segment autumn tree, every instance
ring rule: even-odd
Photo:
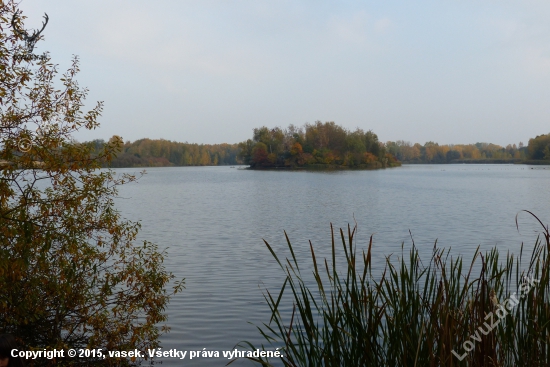
[[[163,263],[164,252],[150,242],[136,242],[140,225],[123,219],[113,204],[119,186],[136,180],[135,176],[123,174],[119,176],[110,170],[99,170],[102,164],[110,161],[122,146],[122,139],[115,137],[102,145],[102,150],[92,154],[97,145],[77,143],[71,135],[80,129],[96,129],[102,109],[101,102],[88,112],[81,111],[88,90],[80,88],[75,78],[79,70],[78,58],[74,58],[71,67],[60,77],[56,66],[51,62],[49,54],[34,55],[23,22],[25,18],[19,11],[17,2],[0,2],[0,333],[11,333],[24,343],[26,349],[102,348],[106,350],[144,349],[159,346],[158,336],[168,329],[160,324],[166,321],[165,309],[172,293],[182,289],[182,281],[176,282],[168,289],[173,275],[165,270]],[[98,364],[125,365],[133,361],[86,358],[82,365]],[[36,361],[34,365],[76,365],[79,360],[65,359]]]
[[[268,157],[267,146],[263,142],[259,142],[253,147],[252,152],[252,156],[251,165],[254,166],[259,166],[257,167],[264,166],[268,161]]]

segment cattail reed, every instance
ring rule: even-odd
[[[382,273],[372,274],[372,235],[367,250],[357,255],[355,244],[356,228],[347,227],[347,234],[341,228],[338,242],[331,225],[332,241],[332,259],[319,261],[310,242],[313,274],[302,274],[291,243],[285,233],[291,257],[282,262],[269,244],[263,241],[286,275],[286,280],[277,295],[266,290],[264,297],[271,310],[271,319],[258,329],[267,342],[259,347],[245,341],[241,346],[268,350],[282,347],[284,357],[277,361],[258,358],[248,358],[263,365],[306,366],[356,367],[366,366],[550,366],[550,298],[549,265],[550,233],[545,225],[542,237],[537,239],[530,256],[526,261],[522,246],[519,256],[507,253],[504,260],[496,248],[484,254],[477,249],[469,265],[464,268],[462,257],[451,258],[449,251],[434,246],[431,257],[421,260],[418,249],[413,244],[408,253],[403,249],[398,261],[388,256]],[[290,316],[279,311],[289,294],[294,306]],[[345,266],[337,269],[336,260],[343,253]]]

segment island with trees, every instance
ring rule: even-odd
[[[264,126],[253,130],[253,138],[239,143],[239,157],[252,169],[288,168],[293,169],[307,168],[334,169],[348,168],[363,169],[372,169],[401,166],[401,164],[394,155],[387,151],[384,144],[379,141],[377,135],[370,130],[366,132],[358,128],[354,131],[350,131],[332,122],[324,122],[317,121],[312,124],[306,123],[302,128],[291,125],[284,130],[278,127],[270,129]]]

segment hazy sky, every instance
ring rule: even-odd
[[[80,85],[90,88],[89,106],[102,99],[105,103],[101,129],[76,135],[79,140],[106,139],[115,134],[132,141],[143,137],[202,143],[234,143],[250,138],[254,127],[300,125],[318,120],[333,121],[350,129],[372,129],[382,141],[403,140],[414,142],[464,143],[489,142],[503,145],[519,142],[550,131],[550,2],[522,0],[371,1],[201,0],[158,1],[123,0],[23,0],[19,6],[27,16],[26,29],[39,28],[45,11],[51,19],[44,32],[45,40],[36,44],[35,53],[49,51],[62,70],[68,66],[72,53],[81,58]]]

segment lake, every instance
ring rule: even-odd
[[[411,235],[424,258],[429,260],[435,240],[442,247],[451,248],[451,254],[461,254],[469,261],[478,245],[485,251],[495,246],[504,251],[518,252],[521,242],[530,250],[541,227],[525,213],[519,215],[520,232],[516,230],[515,218],[517,213],[526,208],[538,215],[545,224],[550,222],[550,167],[517,165],[405,165],[399,168],[371,171],[255,171],[226,167],[194,167],[148,168],[147,173],[139,182],[121,188],[117,205],[124,217],[142,222],[141,238],[157,243],[160,248],[167,248],[166,267],[179,278],[186,278],[186,289],[172,299],[168,309],[170,333],[162,337],[163,349],[222,351],[233,349],[238,342],[247,340],[259,345],[264,342],[254,325],[269,321],[270,313],[261,291],[266,288],[275,294],[284,281],[284,275],[262,241],[266,240],[282,258],[288,254],[283,231],[287,233],[299,257],[308,262],[310,239],[319,258],[330,255],[330,222],[337,228],[358,224],[358,246],[364,249],[373,233],[373,258],[382,270],[386,256],[401,253],[402,243],[407,252],[411,246]],[[229,360],[222,358],[184,360],[164,358],[163,366],[223,366]],[[140,172],[134,169],[116,169],[116,172]],[[232,365],[250,365],[246,360]],[[289,311],[292,305],[284,304],[283,310]]]

